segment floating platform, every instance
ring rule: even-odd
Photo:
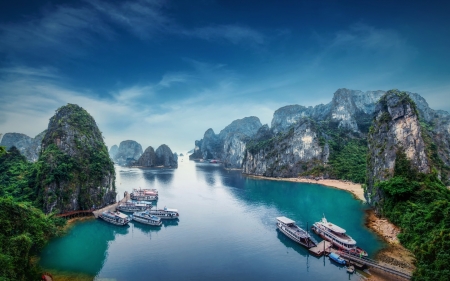
[[[326,255],[328,255],[331,251],[332,243],[328,241],[324,240],[323,240],[315,247],[309,248],[309,251],[315,256],[320,257],[325,254]]]

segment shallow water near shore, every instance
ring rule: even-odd
[[[328,220],[342,227],[372,256],[384,246],[384,242],[364,226],[364,210],[368,207],[345,191],[314,184],[261,180],[242,176],[240,171],[224,170],[220,165],[189,161],[185,156],[178,169],[172,170],[116,167],[116,184],[120,199],[125,191],[130,191],[134,188],[158,188],[160,197],[158,207],[178,208],[180,215],[179,221],[167,221],[159,228],[133,222],[127,227],[115,226],[100,220],[89,220],[76,223],[65,236],[51,241],[42,252],[40,262],[45,269],[88,274],[96,279],[127,280],[147,280],[155,278],[162,280],[273,280],[299,279],[305,280],[359,280],[359,276],[347,274],[344,268],[332,263],[328,258],[311,256],[306,249],[290,240],[276,229],[276,216],[285,216],[294,220],[305,229],[325,215]],[[322,240],[314,234],[316,241]]]

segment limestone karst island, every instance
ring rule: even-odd
[[[2,4],[0,23],[0,281],[33,281],[256,280],[383,281],[387,280],[450,281],[450,43],[445,35],[450,24],[450,7],[446,2],[376,1],[193,1],[148,0],[40,1],[23,0]]]

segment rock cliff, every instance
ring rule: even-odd
[[[127,166],[134,165],[135,163],[143,153],[142,148],[140,144],[133,140],[125,140],[127,141],[122,141],[119,146],[117,153],[113,159],[115,163],[116,163],[122,166]]]
[[[178,166],[177,157],[175,157],[171,150],[167,145],[163,144],[157,148],[155,152],[156,156],[156,166],[162,166],[166,167],[177,168]]]
[[[368,135],[368,154],[367,177],[367,187],[365,191],[365,196],[369,203],[376,206],[383,197],[382,191],[376,185],[377,182],[387,180],[393,176],[396,159],[399,152],[404,152],[414,169],[420,172],[425,173],[430,172],[430,165],[428,157],[426,153],[426,148],[424,137],[419,119],[419,112],[414,102],[406,92],[401,92],[397,90],[391,90],[384,95],[377,104],[375,112],[375,119]]]
[[[296,176],[300,173],[306,172],[318,163],[328,163],[328,149],[327,145],[321,145],[318,132],[314,122],[307,118],[301,118],[287,131],[277,134],[277,136],[264,140],[264,137],[255,142],[250,142],[247,148],[245,158],[243,162],[243,173],[273,177],[287,177]],[[264,136],[262,132],[267,130],[267,128],[259,131],[259,133]],[[265,135],[265,138],[270,137],[270,135]]]
[[[115,200],[115,172],[113,163],[110,158],[101,133],[97,126],[95,121],[83,108],[73,104],[69,104],[58,109],[55,114],[50,120],[47,131],[42,141],[42,150],[37,163],[38,199],[46,213],[55,212],[63,212],[82,209],[89,209],[95,206],[103,206]]]
[[[110,158],[113,159],[115,158],[117,154],[119,149],[117,145],[113,145],[110,149],[109,152]]]
[[[41,148],[41,143],[46,131],[43,131],[34,138],[32,138],[24,134],[16,133],[6,133],[3,137],[0,143],[0,146],[5,146],[7,150],[14,145],[20,152],[20,153],[26,157],[28,161],[34,162],[38,159]]]
[[[152,167],[156,166],[156,155],[154,150],[153,147],[149,146],[150,147],[147,147],[143,154],[140,157],[136,163],[137,166],[148,167]]]
[[[195,146],[194,153],[190,155],[190,159],[217,159],[222,161],[226,167],[235,168],[241,168],[245,150],[246,144],[257,132],[262,125],[258,117],[251,116],[236,120],[222,130],[216,135],[212,129],[208,129],[201,140],[195,142]]]

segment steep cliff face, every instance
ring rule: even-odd
[[[162,166],[166,167],[177,168],[178,166],[177,158],[175,158],[173,153],[169,147],[167,145],[163,144],[157,148],[155,152],[156,156],[156,166]]]
[[[119,149],[117,145],[113,145],[110,149],[109,152],[110,158],[113,159],[115,158],[117,154]]]
[[[136,163],[137,166],[148,167],[152,167],[156,166],[156,155],[154,150],[152,146],[149,146],[140,157]]]
[[[350,130],[354,132],[360,132],[367,133],[369,127],[372,120],[372,115],[375,109],[375,104],[385,92],[383,91],[370,91],[364,92],[356,90],[351,90],[343,88],[336,91],[331,102],[325,105],[321,104],[313,107],[306,107],[299,105],[291,105],[283,107],[275,111],[272,121],[271,126],[272,131],[276,134],[284,131],[288,129],[302,118],[307,117],[317,121],[335,122],[337,127]]]
[[[195,142],[196,146],[192,155],[190,155],[190,159],[218,159],[222,161],[226,167],[235,168],[241,168],[246,144],[256,133],[262,125],[259,118],[253,116],[236,120],[222,130],[219,134],[215,134],[212,129],[208,129],[205,133],[203,139]]]
[[[142,148],[140,144],[133,140],[125,140],[120,143],[119,148],[116,155],[115,156],[114,161],[118,164],[122,166],[129,166],[135,164],[135,163],[143,153]]]
[[[302,118],[286,132],[280,133],[276,136],[267,140],[249,143],[243,166],[243,173],[273,177],[290,177],[295,176],[312,168],[318,163],[326,163],[328,160],[328,147],[320,145],[319,136],[313,122],[307,118]]]
[[[367,188],[364,192],[368,202],[376,206],[383,197],[383,193],[376,185],[377,182],[387,180],[393,176],[396,158],[399,151],[404,152],[410,161],[413,168],[420,172],[425,173],[430,172],[430,164],[426,152],[426,148],[419,120],[419,113],[415,104],[407,93],[396,90],[389,91],[381,98],[376,107],[376,116],[371,129],[368,135],[368,150],[367,183]]]
[[[48,128],[42,141],[42,152],[37,163],[38,168],[39,198],[45,212],[49,213],[54,211],[61,212],[82,209],[88,209],[94,206],[106,205],[115,199],[115,173],[113,163],[109,157],[107,149],[103,141],[103,137],[94,120],[83,108],[73,104],[69,104],[58,109],[55,114],[50,120]]]
[[[43,131],[34,138],[32,138],[26,135],[18,133],[6,133],[0,142],[0,146],[5,146],[7,150],[14,145],[20,152],[20,153],[26,157],[28,161],[34,162],[38,159],[41,148],[41,143],[46,131]]]

